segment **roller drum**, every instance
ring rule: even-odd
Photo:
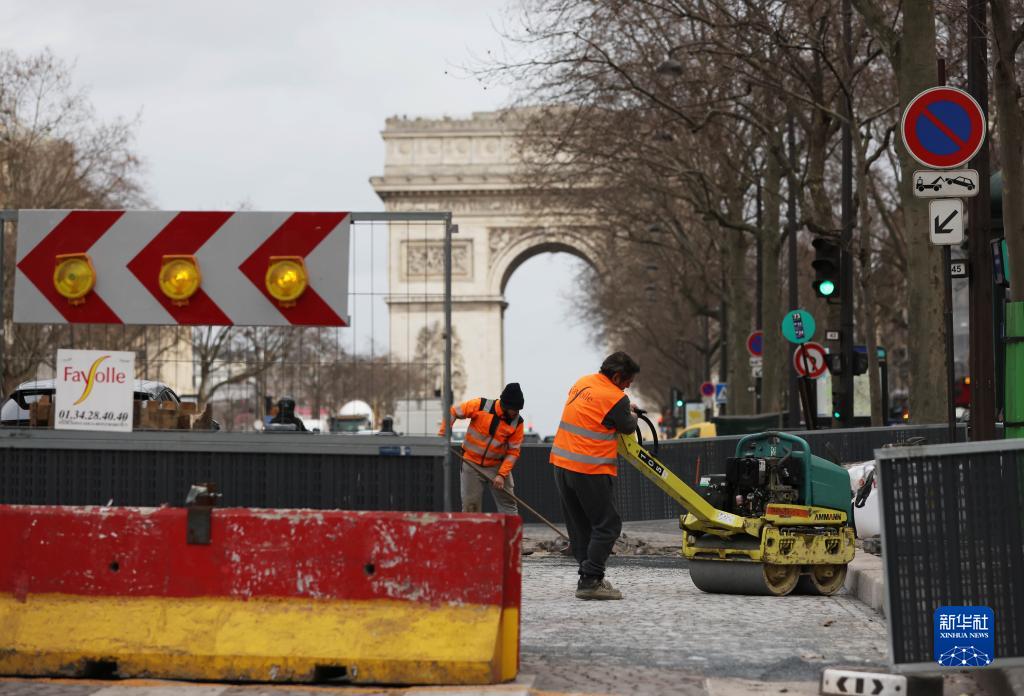
[[[695,560],[690,561],[689,570],[691,579],[697,588],[707,593],[783,596],[790,593],[796,586],[799,579],[800,566],[772,565],[749,561]]]

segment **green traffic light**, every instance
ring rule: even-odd
[[[820,294],[825,297],[829,297],[834,293],[835,289],[835,283],[830,280],[824,280],[819,283],[818,290]]]
[[[683,400],[679,399],[681,400],[676,400],[675,405],[678,407],[682,407],[684,404]]]
[[[838,411],[834,411],[833,416],[834,419],[839,420],[841,417],[841,413]]]

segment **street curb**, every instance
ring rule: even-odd
[[[871,554],[859,552],[849,564],[845,586],[847,590],[865,604],[884,615],[885,611],[884,605],[885,601],[883,568],[881,558]]]

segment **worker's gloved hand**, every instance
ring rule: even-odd
[[[634,403],[630,403],[630,409],[638,415],[643,415],[646,411]]]
[[[499,474],[494,477],[492,481],[492,486],[497,490],[503,490],[505,481],[504,477]]]

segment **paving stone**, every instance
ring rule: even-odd
[[[524,560],[522,627],[522,650],[526,666],[543,657],[538,666],[587,662],[608,667],[595,668],[596,675],[609,674],[606,683],[597,675],[587,680],[613,694],[628,684],[623,667],[636,669],[637,681],[628,685],[641,688],[653,669],[671,671],[675,680],[682,675],[758,680],[816,681],[825,665],[883,669],[886,660],[887,640],[884,619],[847,592],[831,597],[796,595],[780,598],[704,594],[691,583],[685,559],[612,558],[607,578],[625,593],[624,601],[586,602],[573,598],[577,576],[574,561],[554,557]],[[544,689],[549,675],[537,669],[537,687]]]
[[[90,682],[86,683],[74,683],[66,680],[44,679],[6,679],[0,682],[0,696],[86,696],[102,688],[103,683]]]

